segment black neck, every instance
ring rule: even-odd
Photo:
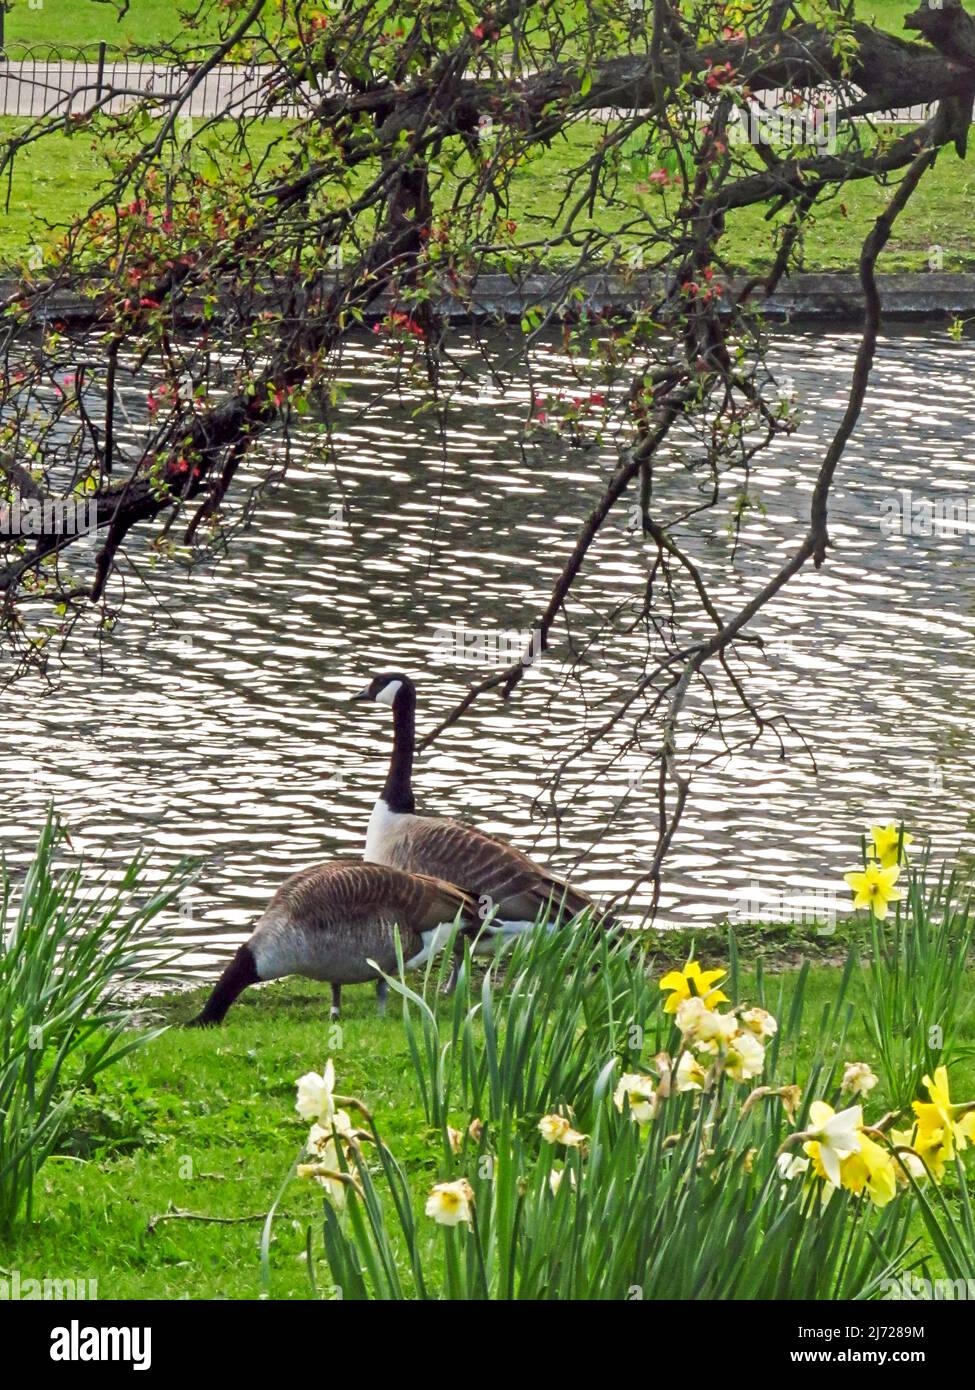
[[[409,685],[402,685],[393,700],[394,734],[393,748],[388,773],[382,795],[389,809],[395,812],[413,812],[415,808],[411,780],[415,741],[415,690]]]
[[[233,1002],[244,989],[257,982],[259,978],[253,953],[248,944],[241,946],[218,980],[202,1012],[189,1022],[189,1026],[211,1026],[221,1022]]]

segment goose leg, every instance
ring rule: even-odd
[[[447,996],[451,996],[456,988],[464,956],[463,947],[463,937],[458,937],[454,950],[451,972],[445,984],[443,993]]]
[[[384,978],[379,978],[376,984],[376,990],[378,1013],[381,1018],[385,1016],[388,993],[388,981]]]
[[[341,985],[337,983],[331,983],[332,1002],[330,1012],[330,1017],[334,1020],[340,1018],[341,1004]]]

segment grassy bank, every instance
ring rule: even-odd
[[[47,1164],[35,1222],[0,1249],[0,1266],[27,1277],[97,1278],[99,1298],[252,1298],[262,1293],[258,1244],[263,1218],[296,1156],[305,1128],[294,1112],[294,1079],[334,1056],[344,1092],[360,1096],[381,1121],[385,1138],[420,1191],[435,1181],[439,1136],[425,1121],[398,1007],[391,998],[389,1016],[379,1019],[369,987],[347,990],[340,1035],[330,1034],[326,989],[292,980],[248,992],[219,1031],[187,1031],[174,1027],[104,1075],[73,1115],[63,1156]],[[316,1186],[292,1181],[281,1198],[270,1249],[270,1297],[313,1297],[305,1254],[307,1228],[312,1227],[313,1266],[320,1289],[329,1287],[321,1246],[322,1198]],[[815,964],[808,975],[799,1056],[812,1057],[819,1042],[817,1021],[839,992],[842,971],[834,966]],[[863,1023],[865,980],[854,978],[850,999],[854,1011],[844,1053],[849,1060],[870,1060],[880,1074],[880,1085],[871,1097],[871,1112],[883,1112],[888,1081],[872,1054]],[[153,1021],[176,1023],[196,1012],[204,991],[152,1000]],[[785,969],[766,985],[779,1017],[785,1017],[800,978],[797,969]],[[960,1096],[975,1095],[975,1063],[968,1057],[952,1065],[953,1089]],[[966,1049],[975,1041],[975,1009],[970,1001],[960,1029]],[[743,954],[742,996],[755,997],[757,979]],[[668,945],[651,963],[655,977],[680,956]],[[756,926],[742,932],[743,953],[763,932]],[[429,1222],[422,1238],[438,1248],[441,1233]],[[187,1219],[176,1212],[221,1219],[229,1224]],[[793,935],[787,949],[799,953],[802,943]],[[975,1002],[974,972],[965,997]],[[701,948],[700,959],[710,963],[716,956]]]

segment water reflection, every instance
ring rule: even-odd
[[[223,563],[188,580],[173,570],[151,577],[161,610],[139,592],[101,656],[81,648],[55,695],[21,686],[7,700],[7,734],[0,756],[7,807],[2,840],[9,862],[23,864],[51,795],[86,852],[119,862],[145,842],[161,867],[187,853],[204,858],[199,894],[184,909],[182,929],[202,970],[238,940],[284,875],[317,859],[360,852],[368,813],[384,771],[390,733],[385,711],[346,702],[374,669],[405,667],[421,680],[420,724],[429,728],[484,668],[461,666],[443,645],[441,627],[529,629],[613,458],[612,451],[567,454],[544,442],[524,453],[516,441],[531,395],[527,382],[503,397],[481,370],[442,439],[434,421],[413,420],[414,398],[394,391],[394,370],[365,343],[347,352],[348,397],[340,409],[338,470],[310,428],[294,448],[287,479]],[[975,350],[933,331],[896,333],[884,342],[864,418],[840,472],[832,503],[833,550],[824,570],[800,575],[760,623],[770,660],[754,663],[752,693],[776,698],[814,748],[818,773],[791,734],[782,760],[774,740],[715,763],[696,784],[666,880],[663,916],[670,921],[712,921],[753,884],[760,894],[812,895],[836,884],[865,822],[902,815],[947,855],[968,846],[975,779],[975,689],[969,682],[975,645],[971,536],[882,534],[881,510],[899,488],[926,496],[975,496],[975,437],[969,387]],[[581,857],[581,881],[594,892],[616,891],[645,869],[654,838],[653,784],[641,785],[639,757],[592,783],[587,759],[574,761],[562,789],[576,798],[559,828],[534,805],[551,763],[587,722],[579,694],[543,661],[508,708],[489,696],[420,761],[416,780],[425,810],[471,819],[562,867]],[[808,407],[800,432],[765,456],[752,481],[765,509],[747,513],[738,569],[720,585],[726,609],[776,568],[804,526],[815,465],[842,409],[856,340],[844,335],[781,334],[774,355]],[[643,548],[621,521],[600,542],[587,600],[595,606],[629,596],[643,571]],[[593,688],[611,691],[639,662],[636,637],[604,652]],[[724,571],[729,541],[721,518],[696,542],[699,559]],[[570,378],[554,346],[537,360],[536,393],[556,389]],[[672,464],[673,504],[681,502],[681,467]],[[586,632],[581,608],[573,630]]]

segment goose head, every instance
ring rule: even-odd
[[[411,679],[404,674],[395,672],[385,672],[376,674],[364,689],[352,697],[353,701],[372,700],[393,707],[401,691],[407,690],[410,694],[415,694],[415,686]]]

